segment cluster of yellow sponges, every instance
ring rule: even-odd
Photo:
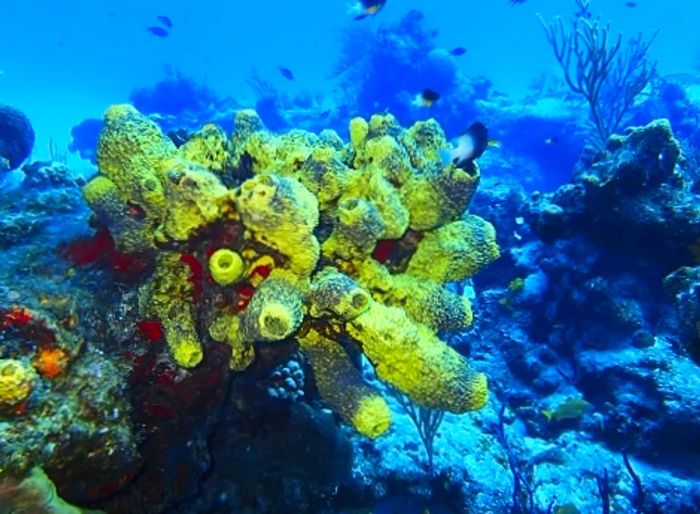
[[[499,256],[493,226],[479,217],[464,214],[480,179],[476,163],[464,169],[440,163],[437,152],[448,144],[438,124],[430,119],[403,130],[389,114],[351,120],[349,145],[330,130],[317,135],[297,130],[280,136],[266,131],[254,111],[237,112],[230,140],[220,129],[208,125],[178,149],[153,123],[130,106],[110,107],[97,151],[100,174],[84,187],[87,201],[112,234],[119,250],[152,256],[154,272],[140,290],[141,314],[161,320],[173,360],[183,367],[194,367],[203,359],[205,345],[220,341],[231,346],[231,369],[244,370],[255,360],[258,347],[294,340],[307,356],[321,397],[360,432],[374,438],[390,427],[390,412],[382,396],[364,381],[345,348],[353,345],[365,355],[380,377],[423,405],[459,413],[483,407],[488,397],[486,376],[473,370],[463,357],[440,340],[438,333],[459,331],[471,323],[472,313],[468,300],[445,289],[445,283],[469,278]]]

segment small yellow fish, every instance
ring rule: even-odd
[[[591,404],[582,398],[568,398],[560,404],[553,410],[547,409],[541,411],[548,421],[557,421],[569,419],[579,419],[586,413],[591,406]]]

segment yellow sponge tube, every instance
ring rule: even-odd
[[[221,248],[213,253],[209,260],[209,270],[212,277],[215,282],[223,286],[231,284],[237,281],[243,276],[245,269],[245,265],[243,259],[238,253],[226,248]]]

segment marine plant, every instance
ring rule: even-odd
[[[505,429],[506,419],[505,414],[507,405],[507,401],[503,401],[498,412],[498,420],[495,430],[496,438],[505,453],[509,469],[513,478],[513,487],[511,499],[510,512],[513,514],[547,514],[551,513],[554,507],[554,500],[549,504],[546,509],[540,508],[535,499],[535,489],[527,475],[527,471],[522,465],[520,461],[516,455],[515,450],[511,444]]]
[[[472,368],[466,359],[437,336],[462,330],[472,322],[470,301],[445,289],[444,284],[472,277],[500,255],[493,227],[480,217],[464,213],[480,180],[478,164],[442,166],[437,152],[447,144],[440,126],[432,119],[403,130],[390,114],[351,120],[349,145],[330,130],[317,135],[299,130],[278,136],[266,130],[255,111],[238,111],[230,140],[218,126],[207,125],[177,148],[155,123],[129,105],[116,105],[107,110],[97,150],[98,175],[85,186],[84,195],[96,218],[109,232],[117,251],[147,263],[148,275],[138,288],[142,319],[160,325],[172,359],[184,370],[199,366],[208,345],[224,344],[230,348],[230,367],[234,373],[265,365],[269,349],[298,346],[308,359],[320,397],[359,432],[373,438],[389,429],[391,413],[382,395],[363,379],[351,356],[365,355],[379,377],[424,407],[460,413],[481,408],[488,397],[486,377]]]
[[[50,137],[48,143],[48,152],[50,161],[61,164],[66,165],[68,161],[68,148],[66,147],[61,148],[61,146],[56,141],[53,137]]]
[[[416,428],[428,458],[428,470],[432,476],[434,469],[434,441],[444,418],[444,411],[424,407],[413,402],[405,395],[393,388],[392,391],[397,401],[408,415]]]
[[[572,17],[568,26],[560,16],[548,24],[538,15],[555,56],[562,69],[566,83],[572,92],[583,97],[589,105],[593,125],[600,143],[604,144],[610,136],[619,129],[627,113],[637,97],[645,88],[656,72],[656,64],[649,61],[647,54],[656,34],[649,39],[644,39],[641,34],[631,39],[624,46],[622,35],[612,38],[610,34],[611,26],[602,24],[599,16],[593,18],[589,0],[576,0],[578,11]]]
[[[602,514],[610,514],[610,491],[609,476],[607,468],[603,468],[602,474],[596,476],[596,481],[598,492],[600,496],[601,500],[601,510]]]
[[[644,512],[645,498],[645,491],[640,477],[634,469],[626,452],[622,453],[624,466],[634,485],[634,494],[631,502],[637,514],[641,514]]]

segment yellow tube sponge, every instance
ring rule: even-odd
[[[350,143],[353,149],[356,153],[360,153],[364,151],[364,147],[369,131],[369,126],[366,120],[360,117],[356,117],[351,120],[349,125]]]
[[[233,283],[239,280],[243,275],[246,269],[245,264],[240,254],[232,250],[226,248],[222,248],[215,251],[209,258],[208,267],[213,280],[220,285],[225,286]]]
[[[496,239],[496,234],[494,228],[490,223],[475,215],[467,215],[462,220],[445,225],[433,231],[426,233],[409,262],[406,272],[420,278],[425,278],[442,283],[462,280],[473,276],[500,256],[500,251]]]
[[[256,290],[250,302],[240,317],[240,329],[241,337],[247,341],[280,341],[292,335],[299,327],[303,320],[304,312],[301,292],[293,285],[289,281],[279,278],[270,277],[261,283]]]
[[[229,159],[228,142],[225,134],[221,128],[213,124],[206,124],[197,132],[191,135],[188,139],[178,150],[178,155],[184,159],[198,164],[204,167],[214,174],[219,175],[225,172],[230,165]]]
[[[422,231],[432,229],[458,218],[467,208],[479,183],[480,176],[478,168],[475,163],[472,173],[451,165],[443,168],[439,161],[433,161],[419,174],[414,174],[401,189],[402,197],[404,204],[410,213],[410,229]]]
[[[341,201],[348,198],[363,198],[372,203],[375,210],[379,213],[383,226],[381,239],[391,239],[400,238],[408,228],[409,222],[409,213],[402,203],[401,195],[394,185],[386,177],[385,169],[375,163],[360,170],[349,174],[349,180]]]
[[[139,296],[139,303],[142,315],[149,317],[154,316],[160,320],[165,332],[165,338],[173,360],[180,366],[188,368],[196,366],[202,360],[203,352],[195,322],[193,298],[194,291],[190,280],[191,270],[185,263],[181,262],[179,254],[174,252],[163,252],[158,255],[154,273],[149,283],[142,286]]]
[[[233,122],[233,128],[231,136],[231,147],[235,156],[236,150],[242,148],[249,137],[254,133],[264,131],[265,127],[261,119],[255,111],[251,109],[244,109],[236,111]]]
[[[158,219],[136,215],[125,199],[121,195],[116,186],[111,180],[103,176],[97,176],[88,182],[83,189],[83,197],[102,223],[108,227],[118,250],[128,253],[136,253],[154,248],[154,237],[158,224]]]
[[[398,136],[403,130],[395,117],[389,113],[385,113],[381,114],[375,114],[371,116],[368,125],[369,134],[368,135],[369,138],[376,138],[388,135],[394,137]]]
[[[37,379],[37,375],[31,366],[19,360],[13,359],[0,359],[0,408],[5,407],[11,407],[20,403],[27,399],[32,390],[34,381]]]
[[[385,304],[391,306],[403,308],[412,320],[425,325],[435,332],[457,332],[469,326],[472,322],[472,315],[471,304],[467,298],[455,294],[445,289],[443,285],[428,279],[415,277],[407,274],[400,274],[392,275],[385,267],[373,260],[367,260],[356,268],[358,281],[371,292],[372,298]]]
[[[415,172],[411,165],[409,155],[403,145],[398,142],[394,137],[387,135],[383,135],[379,137],[372,137],[366,141],[364,155],[363,153],[365,166],[373,166],[381,170],[382,176],[398,187],[403,187],[403,185]]]
[[[448,147],[448,143],[442,129],[439,124],[434,118],[423,121],[419,121],[415,123],[401,135],[399,139],[404,146],[410,157],[411,162],[415,168],[422,169],[428,167],[433,163],[441,161],[440,152]]]
[[[165,193],[168,200],[167,214],[163,222],[162,231],[167,238],[178,241],[188,240],[206,226],[224,218],[231,210],[230,193],[215,175],[203,167],[187,161],[174,160],[169,163],[169,168],[165,176],[164,183]]]
[[[360,260],[368,258],[372,252],[377,242],[382,236],[386,229],[381,216],[374,204],[362,198],[346,198],[338,203],[336,214],[337,218],[334,230],[329,238],[322,245],[324,256],[331,257],[335,256],[348,260]]]
[[[303,277],[310,276],[317,264],[320,254],[320,246],[313,233],[319,221],[318,201],[300,182],[290,178],[273,175],[264,174],[255,176],[242,184],[235,192],[234,201],[244,225],[251,230],[258,241],[272,248],[287,258],[289,270]]]
[[[345,321],[353,319],[369,308],[371,298],[368,292],[359,286],[353,279],[328,266],[314,276],[312,285],[306,297],[306,302],[309,307],[309,313],[314,319],[331,315]]]
[[[235,314],[230,312],[226,312],[214,320],[209,328],[209,335],[216,341],[226,343],[231,346],[232,351],[229,366],[233,371],[243,371],[248,368],[255,358],[255,350],[252,341],[248,341],[244,340],[240,330],[240,318]]]
[[[396,387],[416,402],[427,407],[461,413],[482,408],[488,399],[487,379],[483,374],[473,370],[465,358],[443,342],[426,327],[410,321],[404,310],[372,302],[369,309],[347,323],[346,327],[350,336],[361,343],[363,352],[373,364],[378,376]]]
[[[308,189],[316,196],[321,210],[329,209],[346,188],[350,170],[340,158],[338,150],[325,144],[321,144],[313,148],[309,157],[294,176]]]
[[[307,334],[298,339],[301,347],[310,362],[317,388],[322,399],[337,412],[360,433],[373,439],[385,433],[391,423],[391,413],[383,397],[374,389],[363,381],[361,375],[353,365],[344,349],[336,342],[323,336],[312,329]]]
[[[140,205],[142,199],[138,193],[137,189],[141,179],[150,176],[160,177],[161,164],[176,153],[176,148],[172,141],[161,131],[157,124],[139,112],[131,105],[112,105],[105,113],[103,126],[99,139],[97,151],[97,164],[102,174],[112,180],[123,195],[131,201]]]

